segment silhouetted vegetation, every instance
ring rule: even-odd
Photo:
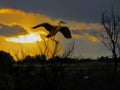
[[[104,32],[100,37],[99,35],[99,39],[105,46],[105,48],[106,46],[108,50],[111,51],[114,62],[114,71],[118,70],[117,69],[117,65],[119,60],[118,58],[120,55],[119,51],[120,53],[120,39],[119,41],[120,37],[120,16],[116,14],[115,13],[113,9],[113,7],[110,12],[111,13],[105,12],[103,13],[102,16],[101,22],[105,30],[105,34]]]
[[[119,74],[120,76],[119,67],[118,65],[118,70],[115,74],[115,72],[112,72],[113,60],[112,58],[106,57],[101,57],[95,60],[96,59],[85,58],[87,59],[82,58],[82,59],[67,58],[62,58],[58,56],[51,58],[48,60],[46,60],[46,56],[45,55],[27,56],[22,60],[18,62],[15,62],[10,54],[3,51],[0,51],[0,61],[1,59],[0,66],[0,90],[50,90],[48,89],[57,90],[93,90],[110,89],[114,89],[114,90],[119,88],[120,89],[119,85],[120,81]]]

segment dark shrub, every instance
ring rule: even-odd
[[[9,72],[11,68],[13,62],[13,58],[9,53],[2,51],[0,51],[0,72]]]

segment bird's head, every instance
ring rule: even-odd
[[[65,24],[67,23],[65,22],[61,20],[60,20],[58,24],[58,25]]]

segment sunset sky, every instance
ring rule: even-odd
[[[83,57],[87,57],[94,58],[94,57],[111,55],[111,54],[101,43],[95,36],[94,34],[96,33],[100,33],[103,28],[100,23],[101,15],[104,11],[109,10],[113,7],[114,7],[114,11],[119,15],[120,15],[120,0],[2,0],[0,3],[0,50],[3,50],[8,52],[15,56],[15,54],[20,54],[23,50],[25,54],[29,54],[33,55],[37,53],[38,49],[37,42],[41,43],[45,41],[42,39],[46,40],[45,36],[46,36],[48,32],[43,28],[39,28],[35,30],[31,29],[32,26],[45,22],[47,22],[53,25],[57,25],[58,21],[62,20],[66,22],[65,26],[67,26],[70,28],[72,35],[73,39],[66,40],[59,32],[56,37],[57,37],[60,43],[65,43],[61,45],[65,48],[66,48],[70,47],[73,42],[75,41],[75,48],[74,55],[72,56]],[[63,39],[62,41],[60,40]]]

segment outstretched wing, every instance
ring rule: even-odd
[[[35,29],[41,26],[41,24],[35,26],[33,26],[32,29]]]
[[[64,36],[66,38],[72,38],[71,33],[68,27],[62,27],[61,26],[60,31]]]
[[[56,26],[51,25],[48,23],[41,23],[43,24],[39,24],[37,25],[32,27],[32,29],[35,29],[42,26],[43,27],[47,30],[50,31],[52,31],[56,29]]]

